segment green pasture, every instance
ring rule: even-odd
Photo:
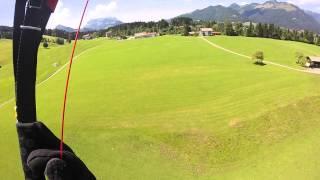
[[[72,44],[68,44],[62,45],[58,45],[50,46],[46,49],[40,46],[38,66],[38,82],[42,82],[49,77],[55,72],[61,68],[67,62],[70,55]],[[13,73],[12,58],[12,42],[8,40],[0,40],[0,66],[3,66],[0,69],[0,104],[3,102],[8,100],[12,98],[14,94],[13,78],[12,73]],[[96,40],[94,41],[90,41],[83,43],[79,43],[78,50],[76,55],[80,53],[93,47],[98,46],[101,42],[101,40]]]
[[[320,56],[320,47],[314,45],[303,43],[291,41],[276,40],[263,38],[254,38],[242,37],[218,36],[208,38],[209,40],[222,46],[223,47],[238,53],[243,54],[248,56],[252,56],[256,51],[264,51],[265,59],[271,61],[297,68],[302,68],[295,63],[297,61],[295,57],[297,52],[303,53],[306,56]]]
[[[118,41],[100,39],[96,41],[81,41],[77,53],[81,55],[74,64],[67,110],[66,125],[66,141],[86,163],[99,179],[269,179],[319,179],[320,129],[320,76],[298,72],[273,66],[256,66],[248,59],[216,49],[201,39],[193,37],[166,36],[150,39]],[[294,58],[286,55],[292,55],[292,48],[320,55],[319,47],[306,45],[300,43],[244,38],[214,37],[209,39],[220,45],[237,50],[237,52],[249,55],[262,47],[269,60],[294,66]],[[0,109],[1,130],[0,135],[0,175],[9,179],[23,179],[19,156],[12,103]],[[44,122],[58,135],[60,123],[60,116],[65,79],[65,69],[37,88],[38,98],[38,118]],[[69,55],[70,47],[66,46],[49,49],[40,49],[39,79],[45,79],[56,70],[50,65],[60,60],[63,65]],[[95,48],[85,52],[90,46]]]

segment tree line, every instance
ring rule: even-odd
[[[306,30],[301,30],[301,31],[284,28],[282,28],[273,24],[267,24],[257,23],[255,24],[251,22],[247,25],[242,23],[230,23],[228,22],[223,24],[224,28],[224,34],[230,36],[239,36],[254,37],[269,38],[283,40],[295,41],[307,43],[311,44],[315,44],[320,46],[320,38],[319,34]],[[218,26],[213,26],[216,27]]]
[[[249,22],[247,23],[235,22],[237,23],[227,22],[205,21],[194,21],[190,18],[184,17],[178,17],[169,21],[163,20],[156,22],[138,22],[121,24],[107,29],[99,32],[98,36],[105,36],[105,33],[108,32],[110,37],[122,37],[131,36],[139,32],[156,32],[161,35],[172,34],[181,34],[187,36],[189,35],[189,32],[193,31],[197,32],[203,27],[207,28],[211,28],[215,31],[220,32],[225,35],[230,36],[240,36],[253,37],[270,38],[274,39],[295,41],[319,45],[320,47],[320,38],[319,34],[313,32],[308,30],[302,30],[300,31],[291,29],[283,28],[274,24],[266,24]]]
[[[107,33],[111,37],[120,37],[125,38],[129,36],[133,36],[135,33],[144,32],[156,32],[161,35],[174,34],[180,34],[188,36],[191,31],[197,32],[204,27],[209,28],[228,36],[242,36],[253,37],[270,38],[274,39],[295,41],[319,45],[320,47],[320,35],[311,31],[305,30],[298,31],[298,30],[289,29],[280,27],[273,24],[267,24],[248,22],[249,23],[233,22],[200,21],[195,21],[190,18],[184,17],[177,17],[168,21],[163,19],[156,22],[141,22],[125,23],[104,30],[93,32],[81,32],[80,37],[86,34],[90,33],[93,38],[100,37],[105,37]],[[52,29],[45,30],[45,35],[56,37],[60,37],[69,40],[69,41],[75,38],[75,32],[67,32],[62,30]],[[12,28],[0,28],[0,38],[12,39]]]
[[[5,26],[0,26],[0,39],[12,39],[13,37],[13,28]]]

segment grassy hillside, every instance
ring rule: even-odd
[[[6,40],[0,39],[1,57],[0,55],[0,65],[3,66],[8,64],[11,58],[11,42],[10,40]]]
[[[306,56],[320,56],[320,50],[319,46],[311,45],[309,44],[290,41],[274,40],[272,39],[258,38],[238,37],[222,36],[209,37],[209,40],[223,46],[223,47],[248,56],[252,56],[256,51],[264,51],[266,59],[271,61],[294,67],[300,67],[296,64],[296,60],[295,56],[297,52],[301,52]]]
[[[246,59],[214,48],[198,38],[169,37],[129,41],[104,41],[102,45],[80,56],[73,70],[66,124],[66,140],[100,179],[272,179],[318,179],[320,165],[317,158],[320,153],[318,140],[320,123],[319,119],[320,91],[318,91],[320,76],[301,73],[272,66],[256,66]],[[2,122],[0,158],[0,174],[9,179],[21,179],[21,174],[12,107],[12,104],[0,109],[0,118]],[[38,103],[39,117],[58,134],[65,73],[60,73],[38,88]],[[245,46],[241,38],[234,38],[234,47]],[[271,46],[267,54],[280,50]],[[319,53],[312,47],[302,47],[307,50]],[[278,54],[275,59],[281,62],[282,56]],[[224,41],[219,40],[227,44],[228,38]],[[283,42],[274,41],[275,44]]]
[[[51,46],[47,49],[44,49],[41,45],[40,50],[38,57],[38,82],[41,82],[46,79],[63,66],[69,59],[71,48],[72,44],[68,44],[60,46],[57,45]],[[0,58],[0,66],[3,66],[0,70],[0,104],[5,101],[12,98],[14,93],[13,81],[12,50],[12,40],[0,40],[0,47],[1,51]],[[86,50],[98,45],[103,41],[99,40],[85,42],[84,43],[80,42],[77,50],[76,55]]]

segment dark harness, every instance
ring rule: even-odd
[[[36,81],[37,59],[38,49],[48,21],[51,14],[54,10],[57,4],[58,0],[16,0],[14,20],[13,45],[13,60],[15,81],[16,101],[17,125],[22,162],[26,180],[43,179],[41,178],[34,178],[30,169],[27,164],[28,155],[34,150],[40,148],[39,142],[37,139],[35,129],[34,124],[37,120],[36,113],[36,98],[35,94]],[[58,139],[54,140],[58,142]]]
[[[13,44],[13,58],[16,92],[16,104],[17,120],[22,123],[36,122],[36,113],[35,92],[36,78],[37,60],[38,48],[40,43],[48,21],[51,14],[54,10],[58,0],[16,0],[14,21]]]
[[[13,58],[15,82],[17,123],[17,130],[19,139],[21,158],[24,172],[26,180],[46,180],[45,175],[51,180],[95,180],[95,177],[81,160],[76,155],[71,148],[54,135],[43,123],[37,121],[36,110],[36,81],[37,59],[38,49],[48,21],[51,14],[55,9],[58,0],[16,0],[14,21],[13,44]],[[63,151],[59,151],[60,145],[64,147]]]

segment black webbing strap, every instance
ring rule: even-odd
[[[37,58],[38,49],[46,26],[50,16],[53,11],[56,4],[57,0],[16,0],[14,21],[13,44],[13,58],[15,82],[16,98],[16,108],[18,124],[17,125],[22,163],[26,180],[44,180],[44,177],[33,177],[32,173],[27,164],[27,160],[28,156],[31,152],[39,147],[38,141],[34,135],[35,134],[34,129],[30,124],[36,122],[36,99],[35,92],[36,80]]]
[[[17,60],[19,45],[20,37],[21,33],[20,29],[20,25],[22,25],[24,20],[25,15],[25,11],[26,1],[28,0],[16,0],[15,8],[14,21],[13,38],[13,56],[14,74],[16,79],[16,72]]]
[[[35,90],[36,78],[37,56],[38,48],[42,38],[43,33],[51,13],[51,11],[47,5],[46,0],[16,0],[16,4],[14,26],[14,34],[13,43],[14,51],[13,57],[15,77],[16,90],[16,94],[17,120],[24,123],[35,122],[36,120],[36,105]]]

